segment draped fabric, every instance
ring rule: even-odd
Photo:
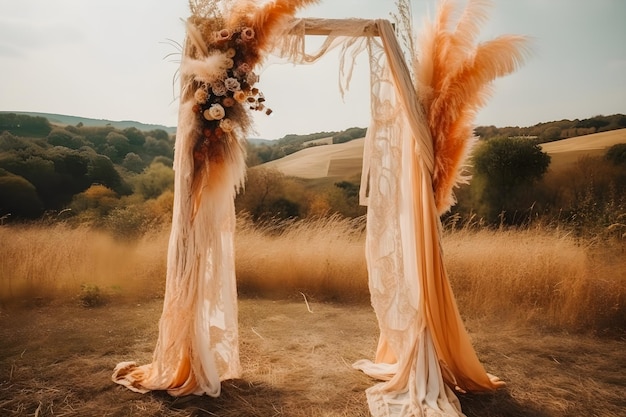
[[[194,166],[192,157],[195,124],[187,119],[191,113],[188,108],[193,102],[181,102],[174,166],[176,172],[173,217],[168,250],[166,285],[163,310],[159,323],[159,335],[151,364],[139,366],[134,362],[122,362],[115,367],[112,380],[134,391],[143,393],[153,390],[166,390],[172,395],[203,394],[218,396],[221,390],[221,380],[239,377],[241,372],[239,359],[237,301],[233,240],[235,225],[234,196],[236,188],[241,184],[245,170],[243,146],[235,142],[225,164],[209,166],[211,180],[203,187],[199,198],[192,193]]]
[[[333,31],[333,22],[324,22],[330,33],[320,49],[314,52],[304,52],[304,38],[298,38],[303,22],[296,22],[282,49],[294,63],[313,63],[335,47],[341,47],[343,84],[346,88],[351,76],[351,64],[357,54],[367,49],[369,54],[371,78],[371,121],[365,141],[361,190],[361,202],[368,205],[366,251],[371,299],[380,327],[380,340],[374,360],[359,360],[353,366],[373,377],[384,381],[366,390],[372,416],[460,416],[462,412],[454,391],[488,391],[504,384],[488,375],[479,361],[458,311],[443,263],[439,214],[435,204],[432,179],[435,160],[432,141],[422,108],[391,24],[385,20],[371,21],[343,20]]]
[[[359,360],[352,366],[382,381],[366,390],[370,411],[374,417],[461,416],[462,411],[455,392],[493,390],[505,384],[486,373],[474,350],[457,308],[444,265],[441,244],[441,226],[433,187],[433,174],[437,165],[437,156],[423,107],[390,22],[353,19],[335,21],[295,20],[283,28],[273,53],[296,64],[314,63],[335,48],[340,48],[341,91],[349,85],[356,56],[365,51],[369,54],[371,85],[371,122],[365,140],[360,201],[368,205],[366,255],[372,304],[379,324],[380,336],[374,360]],[[233,237],[235,225],[234,196],[245,175],[244,149],[240,141],[241,134],[225,134],[218,156],[196,157],[200,148],[194,138],[202,137],[204,129],[198,125],[194,90],[199,85],[191,69],[202,59],[209,59],[201,44],[190,46],[199,35],[192,25],[181,65],[181,98],[174,167],[176,173],[173,219],[168,251],[166,288],[163,311],[159,324],[159,336],[151,364],[138,366],[135,362],[122,362],[114,369],[113,380],[135,391],[166,390],[173,395],[204,394],[219,396],[220,381],[240,376]],[[323,27],[328,36],[317,51],[306,51],[305,32],[316,26]],[[214,143],[213,131],[202,143]]]
[[[380,339],[374,362],[360,360],[354,366],[375,377],[386,381],[367,390],[370,408],[374,416],[458,415],[462,412],[451,387],[464,391],[479,391],[492,390],[503,384],[488,375],[479,361],[461,319],[445,270],[440,242],[440,221],[434,198],[432,180],[434,155],[431,138],[394,33],[388,21],[378,21],[383,53],[371,53],[372,87],[372,122],[367,134],[362,189],[369,189],[366,249],[371,297],[380,327]]]
[[[252,127],[251,110],[272,113],[265,106],[265,98],[256,86],[258,77],[254,70],[262,61],[285,24],[289,23],[298,9],[318,0],[274,0],[270,2],[258,2],[254,0],[189,0],[191,15],[187,20],[187,33],[179,73],[181,83],[179,113],[175,149],[175,189],[172,226],[168,250],[166,285],[163,310],[159,323],[159,335],[152,362],[141,366],[129,361],[120,363],[115,367],[112,380],[134,391],[167,390],[171,395],[178,396],[190,394],[220,396],[222,380],[240,377],[237,304],[233,237],[235,228],[234,196],[245,180],[245,141]]]

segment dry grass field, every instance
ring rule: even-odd
[[[368,302],[363,250],[363,221],[334,218],[256,226],[242,219],[236,236],[237,273],[240,290],[240,342],[243,371],[242,379],[224,382],[220,398],[196,397],[173,398],[163,393],[135,394],[111,382],[110,375],[117,362],[127,360],[149,363],[156,339],[162,299],[168,231],[163,229],[133,242],[121,242],[99,231],[62,226],[0,227],[0,416],[221,416],[357,417],[368,415],[364,390],[376,382],[350,367],[354,360],[372,357],[378,336],[376,318]],[[558,230],[489,231],[465,229],[444,235],[446,263],[461,311],[477,351],[487,370],[507,381],[507,388],[491,395],[462,395],[460,400],[467,417],[493,417],[622,416],[626,405],[625,318],[626,314],[626,262],[624,242],[584,242]]]
[[[357,139],[346,143],[321,146],[305,149],[280,159],[264,164],[264,166],[274,168],[287,175],[305,178],[314,178],[331,177],[350,178],[360,174],[361,170],[364,139]],[[626,129],[611,131],[588,135],[542,144],[542,149],[552,157],[551,169],[559,169],[565,165],[576,162],[580,157],[585,155],[594,156],[603,154],[605,150],[616,143],[626,143]]]
[[[222,396],[173,398],[164,393],[136,394],[113,383],[110,378],[115,363],[128,360],[149,363],[155,343],[163,296],[169,229],[164,226],[130,242],[84,226],[75,228],[65,225],[2,225],[0,229],[0,416],[24,417],[76,416],[233,417],[368,417],[364,390],[376,383],[350,366],[355,360],[373,357],[378,335],[376,318],[370,305],[364,254],[365,220],[336,217],[255,224],[241,216],[237,227],[236,248],[242,378],[224,382]],[[443,244],[446,266],[463,317],[485,369],[507,381],[507,388],[493,394],[460,396],[462,407],[468,417],[549,417],[576,416],[623,417],[626,406],[626,244],[624,239],[578,238],[561,229],[535,226],[512,230],[487,230],[469,226],[444,233]],[[270,164],[287,174],[307,178],[353,178],[360,173],[363,139],[339,145],[314,146]],[[581,156],[602,151],[615,143],[626,142],[626,129],[544,144],[556,167],[575,161]]]
[[[347,167],[343,167],[350,177],[360,173],[361,169],[364,139],[356,139],[349,142],[338,144],[333,144],[313,147],[304,149],[279,159],[263,164],[264,167],[270,168],[274,168],[286,175],[304,178],[321,178],[329,176],[336,176],[337,174],[330,169],[334,161],[350,161]]]
[[[75,304],[48,304],[33,308],[5,311],[0,318],[2,345],[0,352],[0,416],[147,417],[219,416],[224,417],[367,417],[368,413],[364,390],[376,382],[350,366],[356,359],[371,358],[375,349],[377,329],[374,315],[367,305],[341,305],[309,301],[310,312],[303,300],[274,301],[266,299],[243,298],[240,302],[240,340],[243,374],[239,380],[224,381],[221,397],[171,397],[161,392],[137,394],[111,382],[110,377],[116,362],[128,360],[149,363],[156,339],[161,300],[138,300],[134,302],[117,302],[88,310]],[[507,388],[492,394],[459,396],[464,412],[469,417],[551,417],[576,416],[621,417],[625,406],[626,365],[623,359],[624,341],[563,333],[545,332],[488,320],[466,320],[479,356],[488,370],[507,381]]]
[[[610,146],[620,143],[626,143],[626,129],[620,129],[611,131],[561,140],[547,143],[541,145],[542,150],[551,156],[551,170],[558,170],[570,164],[576,163],[582,156],[602,156]]]

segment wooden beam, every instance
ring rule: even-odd
[[[376,21],[371,19],[333,19],[311,18],[303,18],[304,28],[306,35],[321,35],[326,36],[332,33],[338,36],[379,36],[378,27],[377,29]],[[356,26],[364,27],[362,33],[355,34],[353,28]]]

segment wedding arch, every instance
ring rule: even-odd
[[[506,35],[480,44],[475,41],[485,13],[485,1],[469,0],[459,20],[453,19],[456,5],[450,0],[440,0],[437,18],[425,24],[419,39],[412,31],[409,0],[398,0],[399,21],[350,19],[295,19],[297,10],[317,0],[277,0],[261,3],[251,0],[189,0],[191,15],[187,21],[187,34],[180,67],[180,106],[175,148],[175,192],[172,226],[168,250],[166,288],[157,344],[150,364],[118,363],[112,379],[134,391],[166,390],[172,395],[220,395],[221,381],[240,377],[233,237],[235,226],[234,196],[244,182],[245,154],[243,143],[252,125],[252,111],[268,111],[254,71],[272,53],[295,63],[313,63],[336,47],[341,49],[340,71],[347,86],[356,55],[368,53],[371,78],[371,120],[365,140],[360,202],[367,205],[366,257],[371,298],[381,333],[374,360],[359,360],[352,366],[382,381],[366,390],[369,408],[373,416],[458,416],[463,414],[454,392],[493,391],[505,383],[487,373],[476,355],[457,308],[443,262],[439,216],[454,204],[453,187],[464,180],[462,166],[473,143],[472,124],[476,111],[484,104],[492,80],[516,70],[523,60],[524,38]],[[326,36],[322,46],[313,53],[305,52],[305,35]]]

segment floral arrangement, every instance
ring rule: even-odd
[[[252,111],[260,111],[269,115],[273,111],[266,107],[264,94],[258,89],[259,76],[253,71],[273,45],[272,41],[283,25],[289,22],[299,7],[314,3],[318,0],[277,0],[266,2],[259,2],[251,0],[191,0],[190,7],[192,14],[187,23],[187,41],[181,66],[182,85],[180,102],[187,104],[182,111],[193,114],[191,119],[187,113],[185,121],[194,124],[195,140],[193,148],[193,159],[198,174],[206,164],[224,163],[240,146],[238,140],[246,135],[252,126]]]
[[[273,111],[265,106],[265,99],[263,95],[255,85],[259,80],[259,76],[254,72],[251,63],[257,59],[255,31],[250,27],[241,27],[233,30],[223,29],[214,32],[214,40],[210,47],[217,58],[220,73],[216,73],[214,78],[196,80],[194,95],[194,104],[191,110],[196,114],[202,133],[194,148],[194,159],[201,161],[205,159],[220,161],[222,156],[216,143],[226,140],[228,135],[236,129],[238,121],[244,116],[241,108],[257,111],[264,111],[268,116]]]

